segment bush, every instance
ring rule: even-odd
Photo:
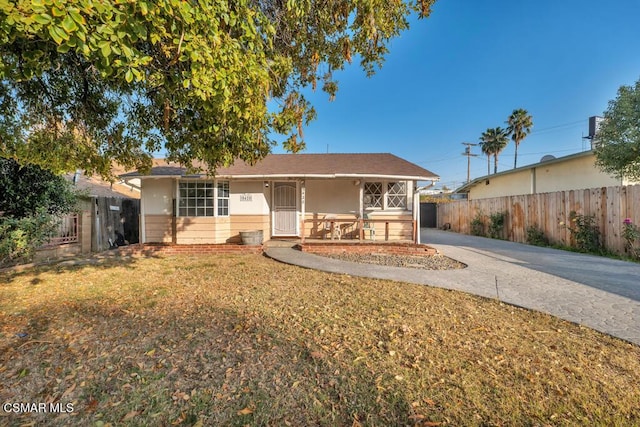
[[[582,215],[572,211],[570,214],[570,224],[568,228],[576,243],[576,248],[582,252],[595,253],[603,253],[603,248],[601,242],[601,238],[599,228],[596,224],[595,217],[594,215]]]
[[[527,243],[531,245],[540,246],[548,246],[549,242],[542,229],[541,229],[536,225],[527,227]]]
[[[622,236],[625,240],[625,249],[629,255],[631,257],[635,259],[640,258],[640,249],[636,248],[635,242],[640,239],[640,229],[637,225],[633,224],[630,218],[626,218],[623,222],[623,227]]]
[[[498,212],[490,215],[489,233],[489,237],[498,239],[502,238],[503,230],[507,214],[506,212]]]
[[[40,209],[35,215],[21,218],[5,217],[0,217],[0,266],[6,266],[15,264],[21,262],[27,262],[31,260],[37,248],[47,241],[56,230],[56,224],[51,215],[47,214],[44,210]]]
[[[475,236],[485,236],[484,226],[484,217],[483,212],[479,211],[471,222],[470,227],[471,234]]]

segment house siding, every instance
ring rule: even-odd
[[[174,226],[173,217],[170,215],[150,215],[146,214],[144,218],[145,234],[145,243],[172,243],[174,240],[173,224]]]
[[[230,233],[230,217],[175,217],[176,231],[176,244],[209,244],[226,243]]]
[[[484,180],[473,187],[469,193],[469,199],[479,199],[522,194],[529,194],[532,192],[531,173],[530,169],[505,175],[495,176],[489,176]]]
[[[241,243],[240,231],[244,231],[263,230],[263,238],[265,241],[271,238],[270,228],[271,230],[270,221],[270,217],[267,213],[266,215],[231,215],[230,232],[230,236],[227,241],[230,243]]]
[[[595,155],[585,157],[570,159],[564,162],[547,165],[543,163],[536,167],[537,193],[542,193],[600,187],[617,186],[622,184],[622,181],[606,174],[599,170],[595,165]]]
[[[469,200],[530,194],[536,194],[561,191],[576,190],[633,184],[635,182],[615,178],[601,171],[595,164],[595,154],[587,154],[582,156],[574,157],[547,163],[543,162],[526,169],[505,173],[495,176],[490,175],[469,189]]]

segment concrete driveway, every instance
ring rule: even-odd
[[[421,235],[422,243],[438,247],[446,254],[470,252],[497,259],[507,263],[546,273],[578,283],[609,292],[635,300],[640,302],[640,264],[602,257],[527,245],[494,239],[466,235],[434,229],[421,229]]]
[[[606,258],[479,237],[465,235],[433,229],[421,229],[421,242],[436,248],[445,255],[467,264],[467,269],[428,273],[429,284],[501,299],[506,302],[548,313],[630,341],[640,345],[640,264]]]

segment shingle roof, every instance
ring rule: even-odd
[[[126,186],[119,183],[110,183],[97,176],[88,176],[83,173],[79,176],[79,180],[74,184],[77,189],[87,193],[88,196],[103,197],[109,197],[130,198],[139,199],[141,194],[137,191],[134,191],[130,186]],[[63,175],[66,179],[72,182],[74,177],[73,173]]]
[[[415,164],[389,153],[359,153],[345,154],[334,153],[330,154],[271,154],[253,166],[249,165],[242,161],[236,161],[232,166],[220,168],[216,171],[216,176],[233,178],[306,177],[349,177],[353,176],[370,177],[402,177],[407,179],[426,180],[439,179],[438,175]],[[153,167],[150,176],[184,176],[187,169],[176,164],[166,164]],[[122,178],[143,177],[140,173],[135,172],[121,175]]]

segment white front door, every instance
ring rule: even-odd
[[[297,236],[297,186],[295,182],[277,182],[274,184],[273,203],[273,236]]]

